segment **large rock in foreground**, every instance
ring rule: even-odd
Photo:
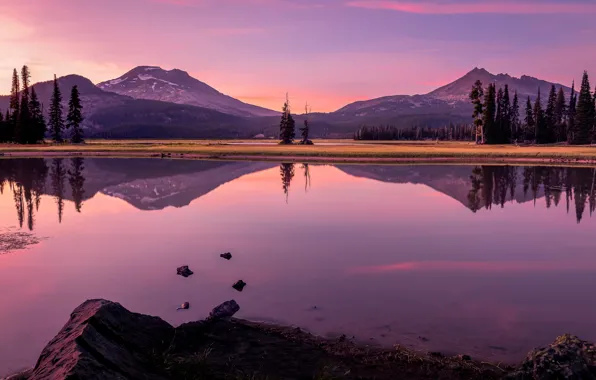
[[[31,375],[29,380],[96,379],[136,379],[159,380],[166,378],[155,365],[154,355],[162,353],[172,340],[174,335],[174,328],[159,318],[130,312],[119,304],[104,300],[88,300],[74,310],[68,322],[43,350]]]
[[[547,347],[533,350],[528,355],[526,359],[519,368],[507,377],[507,379],[516,380],[596,380],[596,345],[579,339],[578,337],[569,335],[563,335],[555,340],[552,344]]]

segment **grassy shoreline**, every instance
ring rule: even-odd
[[[207,140],[91,140],[83,145],[55,144],[27,145],[0,144],[0,156],[9,157],[85,156],[110,157],[148,157],[204,159],[298,161],[323,162],[384,163],[407,163],[424,162],[447,163],[477,163],[556,164],[569,164],[596,165],[596,146],[541,145],[537,146],[491,145],[480,146],[467,142],[358,142],[348,140],[317,140],[313,146],[294,145],[286,146],[278,145],[270,141],[227,140],[223,141]]]

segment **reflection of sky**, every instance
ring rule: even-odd
[[[424,185],[384,183],[350,176],[333,167],[310,166],[312,187],[305,193],[303,172],[297,164],[287,204],[283,193],[279,168],[253,173],[223,185],[185,207],[151,211],[139,211],[121,199],[99,194],[84,202],[81,215],[75,212],[73,203],[67,200],[62,224],[58,224],[54,199],[44,195],[36,220],[35,233],[49,238],[28,250],[0,256],[0,300],[4,306],[0,310],[0,372],[32,364],[47,341],[56,334],[72,310],[85,299],[101,297],[121,302],[130,310],[158,315],[175,324],[205,317],[213,305],[235,298],[241,306],[240,317],[265,319],[300,325],[319,333],[346,332],[362,340],[391,344],[398,342],[418,348],[459,351],[496,360],[519,360],[530,347],[551,341],[555,336],[569,331],[587,339],[596,339],[594,295],[596,264],[593,239],[594,220],[586,215],[579,225],[572,210],[568,215],[563,205],[546,210],[543,199],[522,204],[512,203],[473,213],[457,201]],[[17,224],[12,194],[6,186],[0,201],[0,228]],[[188,264],[196,274],[187,280],[175,275],[175,267]],[[249,284],[243,293],[236,293],[230,285],[241,278]],[[189,312],[175,312],[176,306],[185,301],[192,303]],[[232,251],[232,261],[219,258],[220,252]],[[425,336],[430,341],[422,344],[417,336]],[[315,305],[319,311],[307,311]]]

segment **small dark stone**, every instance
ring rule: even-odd
[[[470,361],[473,359],[468,355],[462,354],[464,355],[458,355],[457,358],[464,361]]]
[[[230,260],[232,258],[232,254],[229,252],[225,252],[227,253],[220,254],[220,257],[226,259],[226,260]]]
[[[436,357],[441,358],[445,356],[440,352],[434,351],[433,351],[434,352],[429,352],[429,356],[434,357]]]
[[[218,319],[231,317],[240,310],[240,306],[236,302],[235,300],[231,300],[223,303],[212,310],[209,316],[210,319]]]
[[[421,336],[420,336],[417,338],[423,342],[428,342],[429,340],[428,338]]]
[[[190,306],[189,302],[185,302],[176,310],[188,310]]]
[[[188,266],[182,266],[178,268],[177,269],[177,274],[182,276],[186,278],[193,274],[194,272],[190,270]]]
[[[240,280],[236,282],[232,287],[236,290],[240,292],[243,291],[244,287],[247,285],[244,281]]]

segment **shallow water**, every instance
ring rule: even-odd
[[[74,308],[87,298],[105,298],[120,302],[130,310],[160,316],[174,325],[204,318],[215,305],[233,298],[242,306],[238,317],[300,326],[315,333],[332,336],[344,333],[368,344],[390,345],[399,344],[422,350],[464,353],[494,361],[519,362],[530,348],[552,341],[558,335],[568,332],[596,341],[596,285],[595,222],[591,215],[596,206],[594,169],[490,166],[381,166],[359,165],[318,166],[295,164],[134,159],[6,159],[0,160],[0,233],[31,232],[44,239],[26,249],[0,254],[0,375],[33,365],[44,345],[59,331]],[[195,274],[187,279],[176,275],[177,266],[188,264]],[[239,279],[249,284],[241,293],[231,287]],[[184,301],[191,302],[189,311],[175,310]],[[231,251],[230,262],[219,257],[220,253]]]

